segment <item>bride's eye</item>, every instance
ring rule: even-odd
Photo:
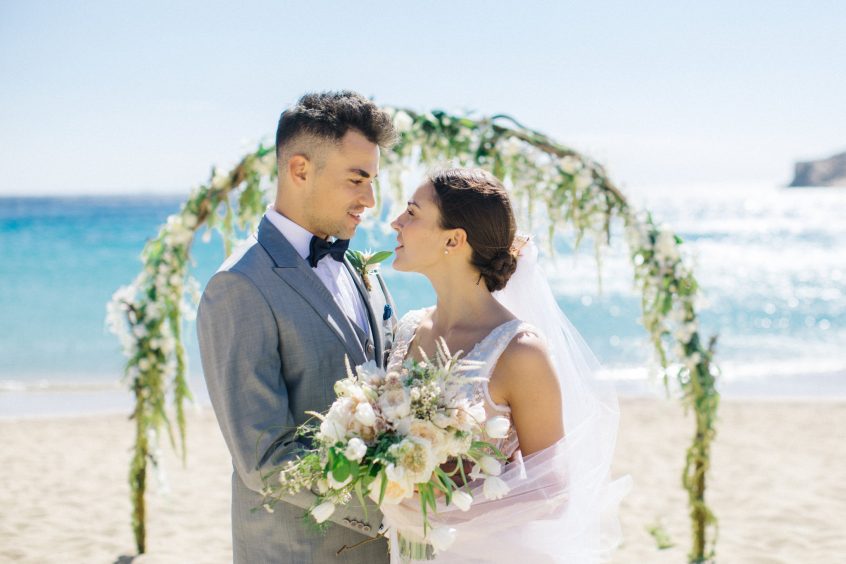
[[[406,212],[411,216],[414,216],[414,214],[411,208],[407,208]]]

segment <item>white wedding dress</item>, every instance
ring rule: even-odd
[[[628,477],[611,482],[609,478],[619,415],[612,385],[597,381],[594,376],[599,364],[559,308],[537,263],[537,248],[532,244],[523,248],[517,270],[505,290],[493,295],[518,318],[498,326],[463,356],[469,360],[480,362],[472,392],[477,401],[483,398],[488,415],[510,416],[510,407],[494,404],[488,391],[488,381],[500,356],[516,336],[527,332],[539,335],[547,342],[562,392],[565,438],[545,449],[522,458],[514,427],[497,445],[509,459],[500,476],[509,487],[509,494],[500,500],[486,500],[480,481],[467,485],[475,500],[467,513],[439,501],[437,514],[429,516],[433,526],[447,525],[456,529],[456,539],[450,548],[437,554],[434,563],[505,563],[528,564],[543,563],[592,564],[606,559],[621,540],[617,506],[631,485]],[[391,544],[391,563],[406,563],[399,553],[396,530],[406,530],[422,537],[422,515],[416,498],[395,506],[385,506],[383,513]],[[400,320],[387,370],[397,369],[409,355],[408,349],[421,322],[432,308],[411,311]]]

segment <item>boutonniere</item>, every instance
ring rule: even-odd
[[[364,252],[352,250],[347,250],[346,256],[351,264],[359,274],[365,287],[368,291],[372,290],[368,275],[378,264],[390,257],[394,253],[391,251],[380,251],[376,252],[368,251]]]

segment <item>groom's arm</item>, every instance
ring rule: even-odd
[[[296,455],[303,445],[295,441],[295,422],[289,407],[288,392],[282,377],[278,330],[275,318],[261,291],[245,276],[237,272],[223,271],[216,274],[207,285],[198,308],[197,325],[203,369],[213,407],[236,470],[243,483],[253,491],[261,492],[265,486],[264,479],[268,473]],[[369,531],[364,528],[364,511],[354,504],[332,514],[331,520],[341,525],[374,536],[379,523],[373,524],[374,508],[368,507]],[[314,504],[317,496],[307,491],[303,491],[283,499],[306,510]]]
[[[248,488],[257,492],[264,488],[262,474],[289,458],[299,446],[294,440],[295,424],[288,403],[288,393],[281,375],[281,361],[278,350],[279,338],[275,319],[262,294],[247,277],[237,272],[224,271],[216,274],[207,285],[198,308],[197,327],[204,373],[212,404],[237,473]]]

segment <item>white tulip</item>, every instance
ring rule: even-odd
[[[342,440],[345,435],[345,429],[343,425],[337,421],[331,418],[327,418],[320,424],[320,434],[327,440],[334,442]]]
[[[355,419],[361,424],[367,427],[372,427],[376,421],[376,415],[370,403],[366,402],[362,402],[357,405],[355,412]]]
[[[480,424],[485,421],[486,416],[484,404],[480,402],[469,407],[468,412],[471,419],[476,423]]]
[[[490,438],[497,439],[505,438],[508,434],[510,427],[510,422],[508,418],[503,416],[496,416],[487,420],[485,425],[486,433]]]
[[[367,450],[366,444],[359,437],[353,437],[348,443],[344,453],[346,458],[352,461],[360,462],[365,455]]]
[[[473,497],[465,491],[458,490],[452,494],[452,498],[451,499],[452,503],[462,511],[468,511],[473,501]]]
[[[335,489],[337,490],[341,489],[347,485],[351,482],[353,478],[350,473],[345,480],[338,482],[334,477],[332,472],[327,473],[327,482],[331,489]]]
[[[491,476],[486,479],[483,486],[483,493],[488,500],[497,500],[505,496],[509,492],[509,488],[503,480],[495,476]]]
[[[317,523],[321,523],[325,521],[334,513],[335,509],[335,505],[330,501],[325,501],[310,510],[313,517]]]
[[[488,455],[484,455],[478,462],[479,465],[484,473],[493,476],[499,476],[501,473],[501,465],[499,461],[493,457]]]
[[[433,547],[436,554],[441,551],[447,551],[456,539],[457,530],[455,528],[447,526],[440,526],[432,529],[429,534],[428,539],[429,542]]]

